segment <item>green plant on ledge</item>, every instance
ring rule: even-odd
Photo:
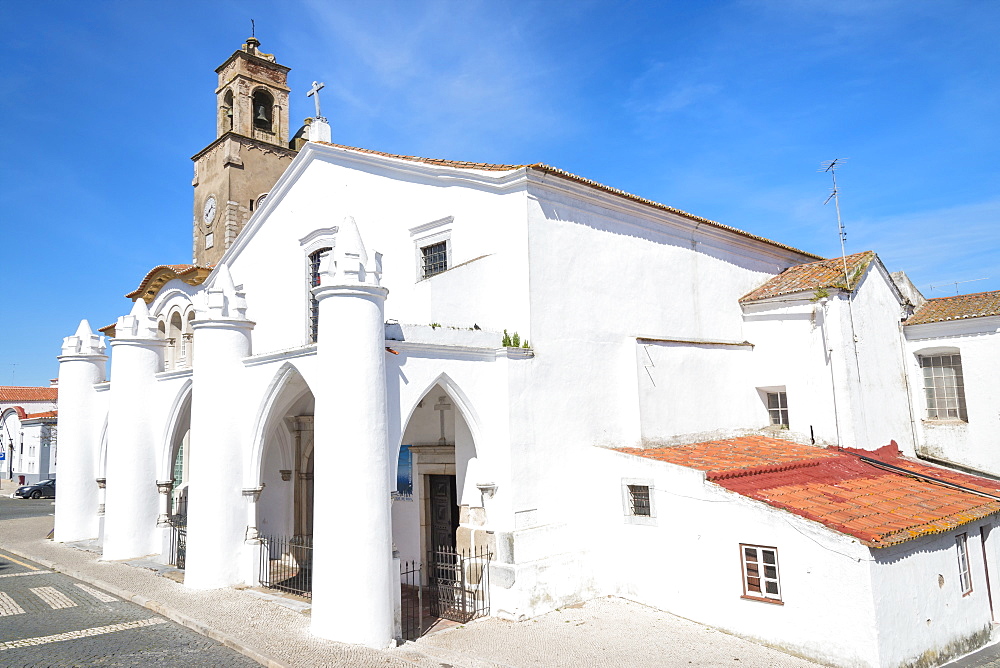
[[[509,348],[517,348],[530,349],[529,341],[526,339],[522,342],[518,333],[509,334],[505,328],[503,331],[502,346]]]

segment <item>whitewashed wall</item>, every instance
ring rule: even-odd
[[[980,537],[980,527],[994,526],[999,517],[995,516],[968,524],[944,534],[924,537],[897,546],[872,551],[874,559],[870,562],[879,633],[879,655],[882,666],[936,665],[974,650],[990,641],[992,621],[984,558],[988,554],[992,560],[991,576],[996,583],[996,541],[1000,541],[1000,535],[995,533],[988,540],[985,552]],[[964,596],[960,585],[956,535],[965,532],[973,590]]]
[[[983,317],[954,321],[906,326],[904,330],[907,350],[905,362],[913,397],[913,410],[920,439],[920,451],[931,456],[1000,475],[1000,450],[996,447],[1000,424],[1000,317]],[[923,392],[923,378],[917,354],[933,354],[943,350],[957,350],[961,353],[968,415],[968,422],[928,420]]]

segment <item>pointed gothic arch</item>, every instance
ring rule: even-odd
[[[393,445],[397,456],[407,427],[419,405],[428,395],[434,387],[440,385],[455,403],[471,432],[476,445],[477,454],[481,456],[485,444],[482,431],[480,418],[469,396],[455,380],[446,372],[442,372],[425,385],[417,400],[412,402],[404,420],[402,420],[397,442]]]
[[[306,378],[295,365],[287,362],[278,369],[268,386],[261,402],[253,432],[254,438],[245,467],[245,488],[258,490],[251,513],[256,519],[256,529],[265,535],[300,539],[311,536],[313,511],[313,420],[315,409],[315,398]]]
[[[427,384],[406,415],[395,444],[394,481],[397,488],[392,509],[393,539],[403,559],[424,560],[430,550],[478,547],[488,538],[485,530],[486,512],[478,485],[486,468],[480,418],[469,396],[448,373],[440,373]],[[401,492],[404,485],[410,489],[408,494]],[[400,473],[401,463],[407,466]]]
[[[173,465],[177,454],[177,447],[179,440],[183,439],[184,432],[190,429],[190,417],[193,381],[188,377],[176,394],[167,415],[167,419],[161,444],[161,453],[157,476],[157,480],[167,480],[172,478]]]

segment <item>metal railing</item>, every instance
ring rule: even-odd
[[[279,590],[311,598],[312,590],[313,545],[311,536],[260,536],[262,544],[260,570],[260,584],[265,587]]]
[[[179,569],[185,569],[186,563],[186,537],[187,533],[186,520],[186,515],[173,515],[168,522],[171,528],[170,541],[169,561]]]
[[[428,581],[431,591],[431,613],[442,618],[464,623],[489,613],[489,562],[492,556],[487,547],[481,547],[471,550],[458,550],[449,546],[440,546],[431,552],[429,560],[430,566]]]

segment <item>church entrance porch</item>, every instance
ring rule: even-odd
[[[398,459],[396,489],[393,495],[393,540],[401,560],[400,575],[401,636],[405,639],[412,639],[443,625],[462,623],[489,613],[488,564],[493,552],[492,533],[486,528],[486,516],[481,490],[476,486],[474,476],[481,474],[482,465],[477,456],[476,444],[463,412],[441,383],[431,388],[414,410],[404,431]]]

